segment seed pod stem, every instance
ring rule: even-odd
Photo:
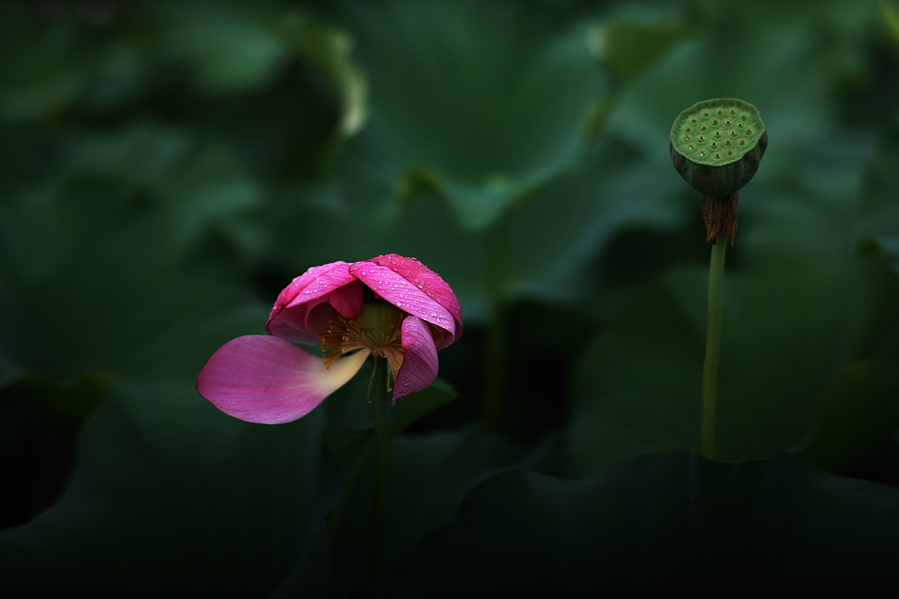
[[[727,243],[714,243],[711,252],[708,285],[708,310],[707,333],[702,382],[700,434],[701,444],[701,455],[709,459],[715,459],[715,442],[717,387],[722,333],[723,307],[723,282],[724,266]]]

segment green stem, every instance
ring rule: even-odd
[[[708,319],[702,389],[701,440],[701,453],[705,458],[714,459],[715,427],[715,415],[722,326],[722,292],[724,268],[727,240],[724,236],[719,236],[716,244],[712,246],[708,285]]]
[[[389,450],[390,438],[388,428],[388,410],[390,403],[390,393],[387,387],[388,364],[386,359],[374,357],[373,362],[373,370],[369,388],[369,399],[372,406],[375,437],[375,468],[371,560],[371,572],[373,577],[379,576],[384,570],[386,541],[387,489],[387,479],[389,463]]]
[[[485,421],[488,427],[496,430],[501,429],[504,417],[506,363],[506,348],[507,340],[505,302],[503,286],[506,275],[506,219],[500,217],[486,234],[486,293],[488,304],[488,318],[484,354],[485,374],[483,408]]]

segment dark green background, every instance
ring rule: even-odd
[[[856,592],[893,579],[899,543],[899,55],[899,2],[891,1],[597,2],[570,0],[217,1],[5,1],[0,4],[0,590],[4,596],[496,596],[537,589],[561,596],[589,592],[687,589],[732,596],[777,584],[799,593]],[[254,425],[224,416],[195,392],[195,376],[218,346],[241,334],[260,334],[277,293],[310,265],[367,259],[382,252],[418,257],[451,284],[462,305],[466,332],[440,355],[441,383],[400,403],[392,449],[386,577],[368,577],[372,441],[365,372],[303,420],[280,426]],[[708,252],[696,194],[671,168],[667,136],[676,114],[693,103],[715,97],[738,97],[759,107],[770,143],[758,174],[741,192],[736,242],[727,254],[717,450],[721,463],[697,457]],[[501,397],[502,409],[487,427],[481,414]]]

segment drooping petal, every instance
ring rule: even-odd
[[[197,388],[201,395],[227,414],[249,422],[272,424],[289,422],[305,416],[328,396],[351,379],[370,353],[363,350],[337,360],[326,370],[322,357],[313,355],[278,337],[263,335],[240,336],[225,344],[211,357],[198,376]]]
[[[351,273],[385,300],[408,313],[434,325],[445,332],[441,337],[438,348],[442,348],[451,344],[457,336],[457,325],[455,317],[438,301],[425,292],[424,284],[419,277],[417,284],[389,266],[370,261],[352,263],[349,268]],[[428,270],[422,265],[423,269]]]
[[[433,339],[429,325],[422,320],[414,316],[408,316],[403,320],[401,336],[401,342],[404,352],[402,365],[397,374],[394,386],[393,397],[393,402],[403,396],[420,391],[430,386],[437,377],[438,369],[437,348]]]
[[[362,309],[363,298],[362,287],[348,269],[349,265],[341,261],[310,268],[302,275],[294,279],[279,295],[274,305],[266,325],[267,331],[273,335],[296,342],[313,344],[320,343],[321,331],[314,327],[318,320],[306,321],[310,311],[319,304],[328,303],[341,315],[349,319],[354,319]]]
[[[461,307],[451,287],[436,273],[416,259],[400,256],[396,254],[388,254],[375,257],[367,261],[385,266],[404,277],[445,308],[452,316],[456,325],[455,330],[455,339],[460,338],[462,331]]]
[[[335,262],[309,268],[301,275],[297,277],[286,287],[282,290],[275,302],[271,316],[281,311],[297,299],[301,292],[306,291],[305,295],[311,299],[321,296],[353,280],[353,276],[348,271],[349,264],[342,261]]]
[[[321,343],[320,334],[315,330],[310,330],[306,323],[306,318],[308,314],[308,307],[304,306],[297,309],[283,311],[271,317],[266,325],[266,330],[272,335],[293,342],[314,345]]]

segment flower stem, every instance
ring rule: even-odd
[[[488,327],[486,332],[484,361],[485,367],[484,397],[483,402],[484,418],[488,427],[495,430],[501,429],[504,419],[507,335],[505,301],[503,289],[506,266],[506,219],[500,217],[486,234],[486,293],[488,305]]]
[[[725,236],[721,235],[712,247],[709,271],[708,290],[708,317],[706,345],[703,371],[701,421],[701,455],[714,460],[715,415],[722,326],[722,292],[725,257],[727,242]]]
[[[384,570],[386,541],[387,489],[387,479],[389,463],[389,448],[390,438],[388,428],[388,410],[390,403],[390,393],[387,385],[388,365],[386,359],[374,357],[372,377],[369,386],[369,399],[372,406],[375,437],[375,469],[371,556],[371,571],[372,577],[380,576]]]

